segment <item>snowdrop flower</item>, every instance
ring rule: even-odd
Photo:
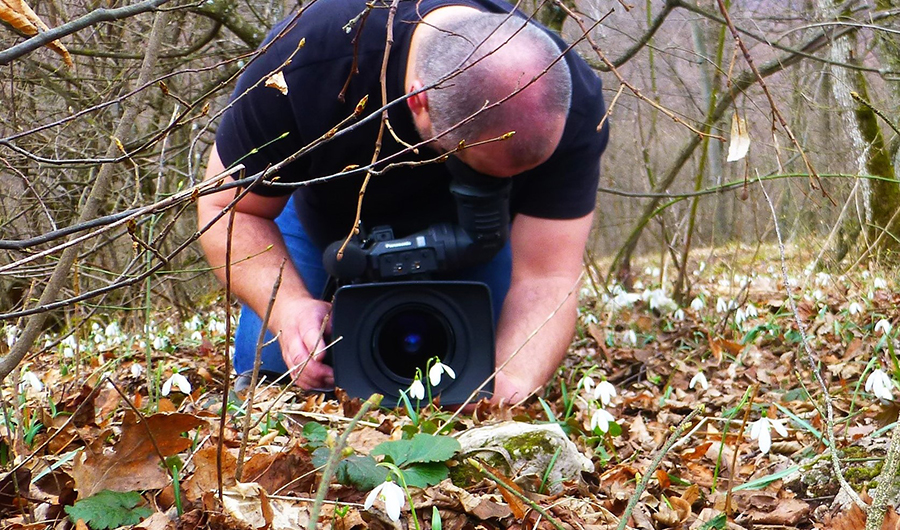
[[[599,428],[600,431],[604,433],[608,432],[609,424],[615,422],[615,417],[603,408],[599,408],[592,414],[590,428],[593,431]]]
[[[164,349],[168,342],[166,338],[161,335],[156,335],[153,340],[152,345],[155,350],[160,350]]]
[[[703,309],[705,307],[705,303],[701,297],[697,296],[692,300],[690,305],[691,309],[695,311],[699,311]]]
[[[735,313],[734,320],[735,320],[735,324],[739,326],[746,320],[746,316],[745,312],[742,308],[738,308]]]
[[[893,381],[889,375],[879,368],[873,371],[866,380],[865,386],[865,390],[872,393],[881,400],[892,400],[893,396],[892,392],[893,386]]]
[[[173,385],[180,392],[187,395],[191,394],[191,385],[186,377],[176,372],[164,383],[160,393],[164,396],[167,396],[171,393]]]
[[[409,388],[409,395],[415,399],[420,400],[424,399],[425,395],[425,390],[424,386],[419,377],[416,377],[412,383]]]
[[[709,385],[708,381],[703,371],[698,371],[692,378],[689,383],[689,388],[693,389],[699,384],[700,388],[704,390],[708,389]]]
[[[364,505],[364,509],[369,510],[377,499],[382,500],[386,512],[389,518],[395,522],[399,520],[401,510],[405,503],[405,497],[403,489],[395,483],[391,481],[386,481],[377,486],[367,495]]]
[[[680,322],[685,320],[685,314],[683,310],[684,309],[678,308],[673,314],[673,319]]]
[[[848,311],[850,315],[856,315],[862,313],[863,309],[862,305],[858,302],[853,301],[848,308]]]
[[[609,301],[610,309],[613,311],[617,311],[624,308],[630,307],[642,297],[636,293],[629,293],[617,285],[613,290],[614,295]]]
[[[827,284],[830,280],[830,276],[828,273],[819,271],[821,272],[816,273],[815,284],[818,286],[822,286]]]
[[[651,310],[657,310],[661,313],[670,313],[677,309],[676,303],[669,297],[665,293],[663,289],[657,289],[653,290],[645,290],[642,296],[643,300],[648,302]]]
[[[821,290],[817,289],[812,292],[812,297],[815,301],[820,302],[824,300],[825,299],[825,295]]]
[[[635,346],[637,345],[637,339],[636,334],[634,330],[627,330],[623,335],[623,339],[625,343]]]
[[[586,375],[581,379],[580,384],[584,389],[586,393],[592,393],[592,391],[596,385],[595,381],[591,377]]]
[[[768,453],[771,447],[771,436],[770,429],[774,428],[777,433],[784,437],[788,436],[787,430],[780,420],[772,420],[766,417],[763,417],[751,424],[750,435],[752,439],[758,439],[759,447],[763,454]]]
[[[727,311],[729,306],[728,302],[722,297],[719,297],[717,301],[716,308],[717,313],[723,313]]]
[[[143,366],[139,363],[136,362],[131,365],[130,370],[131,375],[136,378],[140,377],[144,371]]]
[[[756,307],[753,303],[748,303],[745,308],[745,314],[747,318],[754,318],[758,316],[758,311]]]
[[[37,375],[30,371],[25,371],[22,375],[22,382],[21,386],[24,386],[26,384],[30,386],[37,392],[43,391],[44,386],[42,382]]]
[[[19,332],[18,328],[13,325],[11,326],[7,326],[4,328],[6,337],[6,342],[9,348],[11,349],[15,343],[17,339]]]
[[[193,331],[190,337],[191,340],[197,342],[202,342],[203,340],[203,336],[201,332],[199,331]]]
[[[604,380],[597,385],[593,392],[594,399],[600,401],[605,406],[611,402],[612,398],[616,396],[616,388],[608,381]]]
[[[440,384],[442,378],[442,374],[445,373],[452,379],[456,378],[455,371],[449,366],[444,364],[438,360],[432,365],[429,371],[429,378],[432,388]]]
[[[874,287],[876,290],[881,289],[886,289],[887,287],[887,282],[882,278],[879,277],[874,280]]]
[[[876,323],[874,328],[876,332],[880,332],[882,335],[886,335],[890,333],[892,329],[891,323],[883,318]]]

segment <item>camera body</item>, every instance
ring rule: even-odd
[[[454,176],[450,189],[457,203],[457,224],[441,223],[405,237],[395,238],[391,227],[377,227],[367,234],[362,231],[349,241],[336,241],[325,250],[323,262],[333,281],[332,338],[338,339],[330,349],[329,359],[335,369],[335,384],[352,396],[364,399],[375,393],[383,394],[383,405],[392,407],[398,404],[401,392],[409,388],[418,372],[426,379],[429,360],[436,358],[455,371],[456,379],[444,375],[439,385],[431,389],[432,396],[440,396],[442,405],[456,405],[464,402],[494,372],[494,322],[490,288],[484,283],[461,281],[435,281],[434,275],[488,262],[505,246],[509,236],[509,199],[511,181],[477,174],[452,157],[447,162]],[[474,399],[490,396],[494,385],[488,383]]]

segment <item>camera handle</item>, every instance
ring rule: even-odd
[[[444,272],[488,262],[503,248],[508,240],[510,223],[509,204],[511,179],[493,177],[476,173],[453,156],[447,159],[448,168],[454,176],[449,188],[456,201],[458,224],[440,223],[403,238],[394,238],[390,227],[375,227],[364,242],[354,237],[346,246],[340,260],[336,256],[344,241],[333,242],[323,253],[323,266],[333,278],[342,283],[360,280],[373,281],[404,279],[436,272]]]

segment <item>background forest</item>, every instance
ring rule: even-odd
[[[804,335],[806,318],[859,318],[851,303],[867,301],[858,331],[836,330],[824,350],[846,352],[856,337],[865,345],[864,371],[827,374],[823,387],[870,375],[879,356],[896,369],[892,330],[898,315],[893,291],[900,240],[900,134],[897,117],[900,104],[900,3],[896,0],[580,0],[522,1],[520,7],[563,35],[596,68],[604,82],[612,134],[603,162],[595,225],[586,262],[588,284],[570,377],[588,356],[604,354],[613,380],[623,337],[637,336],[629,352],[651,345],[667,315],[686,310],[706,353],[737,356],[748,341],[743,323],[765,305],[785,328]],[[207,267],[198,244],[194,203],[217,126],[237,77],[272,25],[298,6],[295,2],[145,0],[134,2],[36,1],[0,0],[0,215],[0,362],[0,380],[16,380],[71,346],[122,330],[159,384],[173,373],[164,356],[186,353],[157,331],[191,322],[209,310],[219,315],[188,331],[204,331],[190,351],[202,355],[223,346],[224,292]],[[666,358],[662,391],[682,369],[681,350],[660,339],[654,351]],[[783,352],[811,348],[805,340],[767,351],[775,365]],[[826,519],[807,516],[780,527],[809,527]],[[735,407],[750,385],[729,387]],[[727,300],[716,318],[702,317],[718,300]],[[822,380],[815,367],[802,376],[811,387]],[[561,395],[550,393],[544,405],[556,410]],[[148,376],[144,397],[159,398]],[[74,377],[89,381],[97,372],[77,370]],[[799,306],[783,300],[795,288]],[[621,316],[621,304],[641,308]],[[18,447],[8,454],[28,455],[30,448]],[[83,380],[66,387],[77,394]]]

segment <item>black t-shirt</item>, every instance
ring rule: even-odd
[[[272,29],[264,45],[270,47],[250,64],[238,81],[231,106],[223,116],[216,138],[219,155],[226,167],[239,162],[245,165],[250,176],[292,155],[323,136],[352,114],[359,101],[368,96],[367,107],[350,131],[315,147],[279,171],[279,182],[302,182],[339,173],[350,165],[366,166],[372,161],[380,119],[377,115],[364,123],[357,123],[382,107],[380,82],[390,1],[378,0],[366,17],[361,17],[369,0],[317,0],[295,17],[289,17]],[[541,218],[568,219],[582,217],[594,209],[600,158],[608,139],[608,129],[596,130],[605,111],[599,77],[571,50],[566,56],[573,83],[572,103],[560,145],[546,163],[512,178],[511,211]],[[456,221],[455,205],[449,190],[450,175],[443,163],[396,167],[371,179],[363,202],[362,221],[368,227],[391,225],[397,238],[439,222]],[[301,221],[314,242],[321,247],[348,235],[354,220],[363,173],[296,188],[257,186],[254,191],[267,196],[294,193]],[[386,74],[388,103],[402,97],[410,40],[416,21],[432,10],[447,5],[465,5],[489,12],[508,13],[513,6],[498,0],[400,0],[393,24],[393,42]],[[389,119],[398,138],[412,145],[420,141],[406,103],[401,99],[389,109]],[[289,93],[285,95],[261,82],[290,58],[283,72]],[[380,159],[387,158],[405,149],[385,130]],[[420,149],[418,155],[409,153],[393,158],[389,162],[427,160],[438,154],[428,149]],[[358,72],[351,75],[355,55]],[[562,51],[566,44],[554,36]],[[306,45],[297,50],[302,38]],[[346,84],[344,98],[339,97]]]

